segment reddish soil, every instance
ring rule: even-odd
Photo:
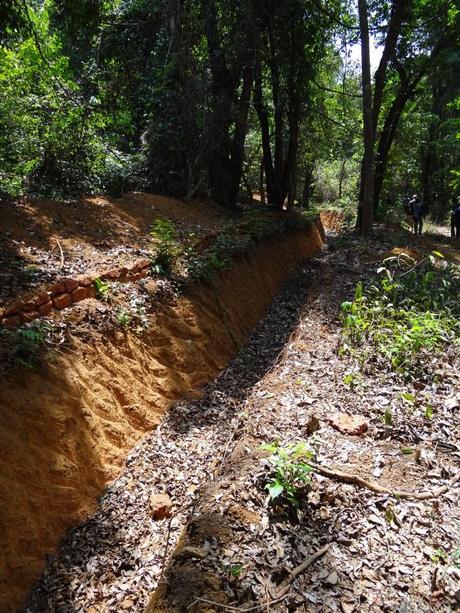
[[[128,452],[145,433],[153,429],[172,402],[195,391],[221,371],[245,340],[287,275],[306,257],[321,248],[322,234],[316,228],[279,239],[270,240],[237,261],[232,269],[221,272],[211,282],[190,287],[179,300],[170,293],[167,300],[149,299],[149,284],[162,283],[150,281],[140,288],[146,328],[114,332],[113,313],[116,295],[112,303],[88,299],[57,315],[54,323],[66,322],[67,342],[42,356],[35,369],[15,368],[1,375],[0,404],[2,415],[0,426],[0,504],[2,556],[0,574],[5,587],[0,590],[0,611],[15,611],[43,567],[46,554],[52,554],[64,531],[94,510],[103,487],[117,475]],[[52,241],[59,240],[64,251],[67,275],[74,269],[86,271],[146,253],[149,243],[148,231],[156,215],[171,217],[184,233],[192,230],[205,236],[222,227],[228,217],[206,204],[183,203],[137,193],[119,201],[96,198],[69,205],[46,202],[14,205],[1,220],[5,227],[9,221],[7,241],[26,262],[33,262],[48,276],[63,274],[57,265],[50,266]],[[29,289],[22,283],[9,288],[9,294]],[[15,268],[6,264],[3,275],[15,275]],[[131,287],[129,295],[139,299],[138,289]],[[28,284],[38,287],[43,278]],[[85,333],[81,333],[82,322],[86,322]]]
[[[203,236],[221,228],[231,218],[228,214],[212,205],[194,201],[189,203],[165,197],[142,193],[128,193],[121,199],[98,196],[74,202],[60,202],[45,200],[29,200],[13,203],[0,202],[0,308],[13,300],[24,298],[60,277],[73,276],[78,273],[97,274],[102,270],[114,266],[124,266],[149,253],[151,247],[150,228],[157,217],[167,217],[174,221],[180,233],[184,235],[192,231],[198,236]],[[61,267],[60,245],[63,251],[64,263]]]

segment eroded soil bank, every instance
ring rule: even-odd
[[[51,356],[36,371],[16,370],[4,376],[0,389],[1,422],[0,427],[1,469],[0,484],[1,499],[2,545],[0,611],[14,611],[20,606],[25,594],[44,566],[46,553],[51,555],[66,529],[87,517],[96,507],[97,497],[105,485],[117,475],[128,452],[145,433],[153,429],[169,406],[180,397],[196,392],[199,387],[216,376],[244,342],[287,276],[297,267],[300,261],[319,250],[324,239],[320,222],[309,230],[267,242],[236,262],[231,270],[220,272],[212,282],[193,286],[178,301],[156,304],[149,330],[140,336],[119,332],[92,342],[74,341],[71,347]]]

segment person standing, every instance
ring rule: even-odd
[[[415,193],[409,203],[409,208],[413,221],[413,228],[415,234],[421,236],[423,227],[423,218],[425,214],[425,208],[423,203],[416,193]]]
[[[458,197],[457,200],[452,209],[451,216],[451,234],[452,238],[460,239],[460,197]]]

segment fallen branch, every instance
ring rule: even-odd
[[[323,547],[310,556],[299,565],[292,571],[290,572],[289,577],[282,582],[278,588],[278,592],[279,596],[285,596],[290,587],[291,583],[310,566],[327,552],[331,544],[328,544]]]
[[[366,488],[377,493],[387,494],[397,498],[419,500],[424,500],[437,497],[449,491],[449,488],[457,482],[460,478],[460,470],[455,476],[451,478],[448,484],[430,491],[414,492],[394,490],[380,485],[375,482],[367,480],[355,475],[332,469],[310,462],[309,464],[313,470],[327,477]]]
[[[192,608],[196,604],[200,602],[224,609],[225,610],[232,611],[240,613],[245,613],[254,612],[260,609],[271,606],[277,604],[286,598],[286,594],[280,597],[267,603],[261,604],[247,608],[242,608],[229,605],[225,605],[221,603],[200,597],[195,597],[194,601],[186,608],[188,609]]]

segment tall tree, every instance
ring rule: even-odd
[[[374,178],[374,127],[370,59],[369,27],[368,26],[368,10],[366,0],[358,0],[361,47],[362,84],[363,96],[363,134],[364,152],[362,164],[360,199],[359,206],[361,211],[362,219],[361,226],[363,233],[367,234],[371,231],[373,219],[373,200]]]
[[[255,18],[252,0],[245,2],[236,2],[231,11],[232,17],[231,23],[227,25],[233,43],[225,48],[224,23],[219,26],[218,12],[225,14],[223,6],[219,7],[217,0],[210,0],[205,6],[207,14],[205,18],[205,28],[212,79],[211,83],[212,99],[211,111],[212,121],[209,142],[209,176],[211,193],[214,200],[228,208],[235,207],[241,181],[244,157],[244,147],[248,126],[248,116],[251,98],[254,73]],[[237,30],[241,27],[241,23],[245,24],[242,37],[238,37]]]

